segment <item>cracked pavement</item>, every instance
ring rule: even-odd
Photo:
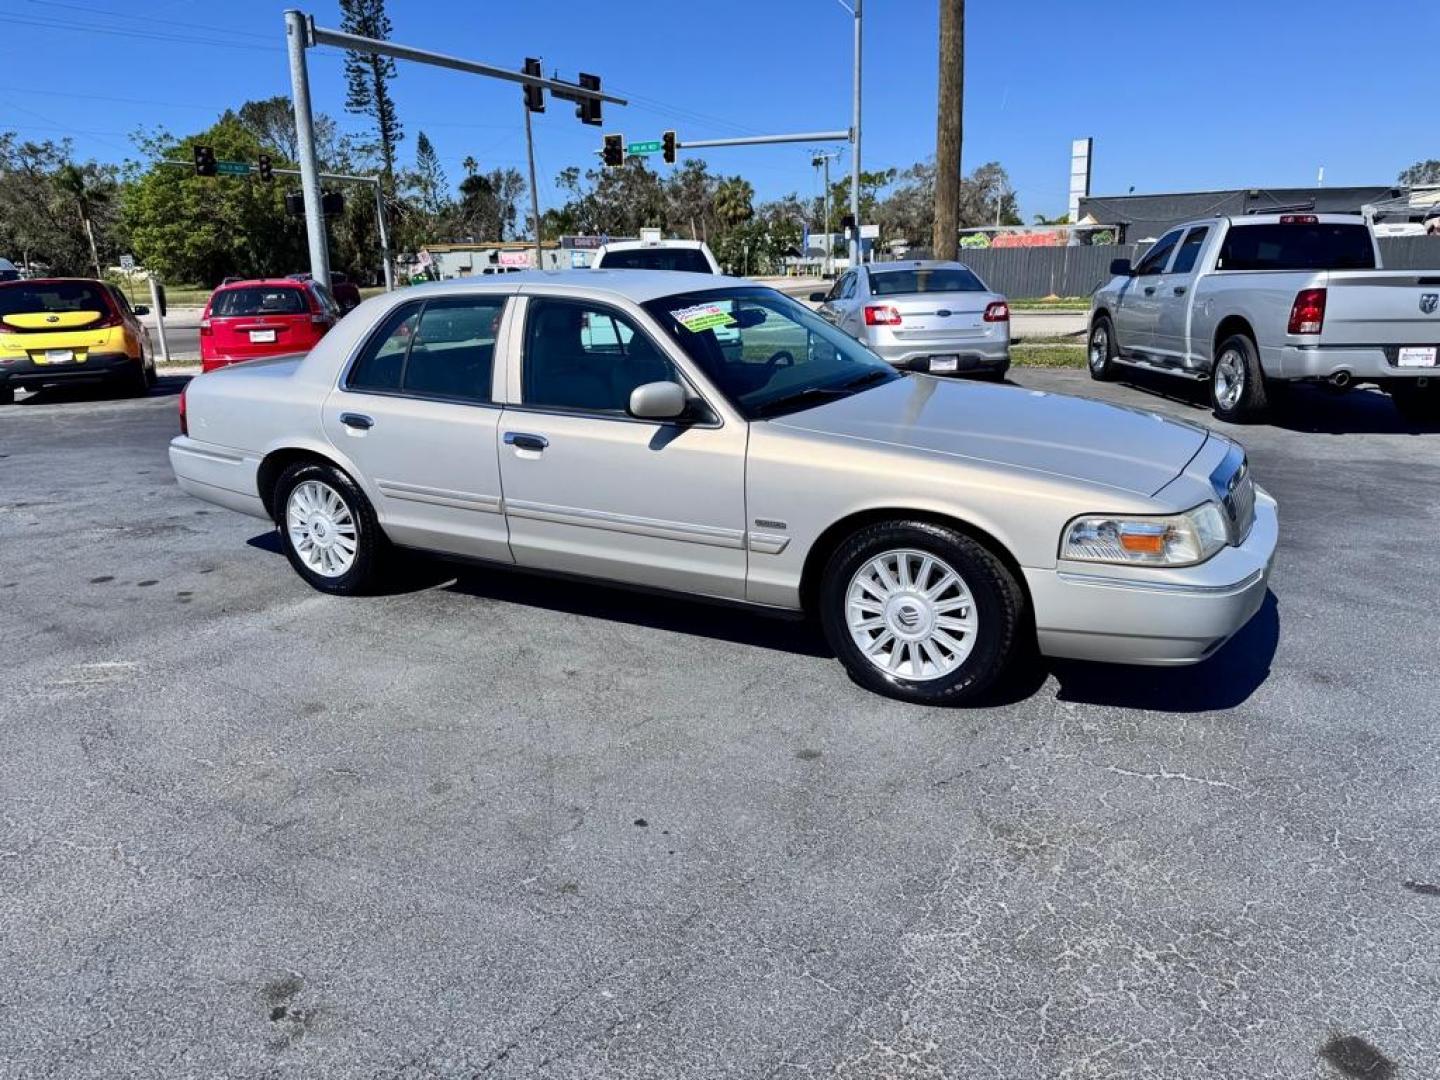
[[[1238,429],[1259,481],[1281,500],[1282,540],[1269,603],[1244,634],[1204,667],[1173,672],[1058,664],[1030,673],[981,710],[943,712],[886,701],[852,686],[809,627],[671,600],[471,569],[421,566],[414,588],[388,597],[339,601],[308,590],[257,522],[181,496],[165,462],[179,379],[145,401],[115,401],[71,391],[0,411],[0,1055],[0,1077],[961,1077],[972,1080],[1258,1077],[1399,1079],[1433,1077],[1440,1048],[1439,681],[1436,676],[1440,434],[1406,430],[1379,395],[1302,393],[1279,426]],[[1017,384],[1096,396],[1219,425],[1166,383],[1096,386],[1078,372],[1017,369]]]

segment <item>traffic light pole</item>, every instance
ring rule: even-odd
[[[312,277],[324,282],[330,281],[326,227],[321,203],[320,178],[315,142],[305,49],[326,44],[352,52],[390,57],[546,89],[565,99],[585,103],[595,108],[593,123],[599,123],[599,102],[626,105],[626,99],[600,91],[598,76],[582,75],[584,86],[411,47],[386,40],[369,38],[317,26],[313,18],[294,8],[285,12],[298,152],[305,205]]]
[[[531,110],[527,102],[522,101],[524,116],[531,201],[532,226],[534,237],[536,270],[543,269],[543,254],[541,237],[540,216],[534,154],[531,115]]]
[[[316,152],[312,109],[305,49],[311,44],[310,29],[303,14],[294,9],[285,11],[286,27],[293,107],[297,136],[297,152],[300,168],[312,278],[328,287],[331,281],[328,248],[328,235],[322,207],[319,166]]]
[[[754,136],[706,140],[690,140],[677,142],[677,148],[685,149],[806,142],[851,141],[851,133],[847,130]]]

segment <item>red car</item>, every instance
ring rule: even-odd
[[[308,352],[340,318],[340,312],[325,291],[308,282],[289,279],[268,279],[237,282],[217,288],[210,298],[199,326],[202,370],[206,372],[241,361],[269,356]]]

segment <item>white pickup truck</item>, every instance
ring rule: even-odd
[[[1353,215],[1286,213],[1194,221],[1168,231],[1135,266],[1123,258],[1111,264],[1112,279],[1096,291],[1092,300],[1088,354],[1089,373],[1097,380],[1113,379],[1124,365],[1149,369],[1208,383],[1215,416],[1234,423],[1261,419],[1281,383],[1319,380],[1340,391],[1362,383],[1378,384],[1407,418],[1419,422],[1440,422],[1440,271],[1384,270],[1373,232]]]

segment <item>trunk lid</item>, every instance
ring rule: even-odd
[[[900,313],[901,323],[890,328],[896,338],[903,340],[910,337],[928,340],[960,339],[982,336],[990,326],[982,320],[986,307],[999,298],[993,294],[970,292],[926,293],[878,297],[872,302],[892,307]]]

